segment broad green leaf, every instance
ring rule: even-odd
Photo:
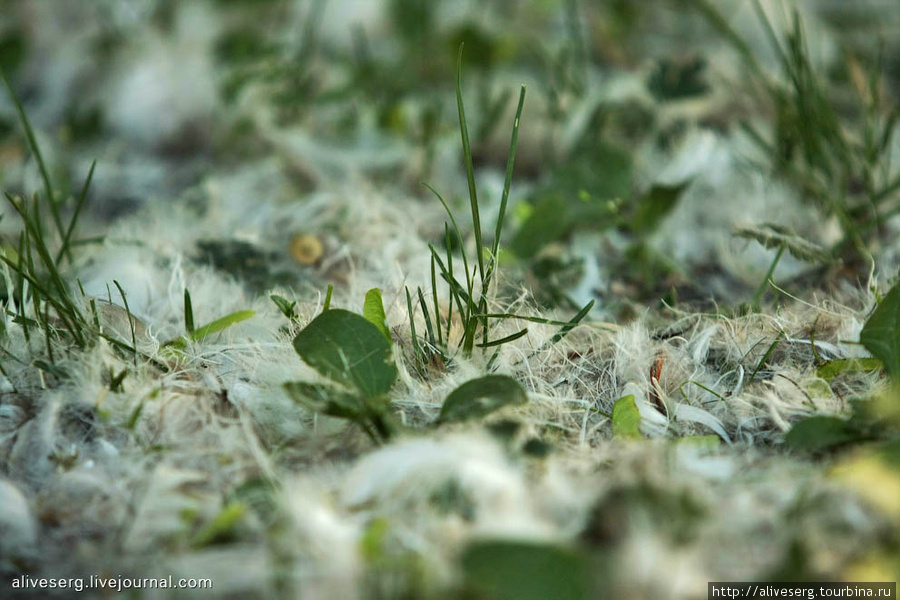
[[[860,334],[860,341],[876,358],[880,359],[889,375],[895,379],[900,377],[900,285],[895,285],[885,297],[867,321]]]
[[[393,340],[386,322],[386,316],[381,293],[378,288],[373,288],[366,293],[363,310],[363,315],[367,320],[375,325],[385,336],[389,343]]]
[[[507,405],[522,405],[527,403],[528,399],[526,392],[516,380],[510,377],[501,375],[490,375],[466,382],[450,393],[444,402],[439,418],[439,422],[456,422],[483,417]]]
[[[496,600],[586,600],[590,597],[589,591],[590,574],[587,562],[581,555],[571,550],[553,545],[514,541],[482,541],[470,545],[463,553],[461,561],[466,587],[479,598]]]
[[[803,420],[795,424],[785,437],[786,444],[797,450],[808,451],[818,451],[860,440],[863,436],[848,422],[840,418],[823,416],[815,416]]]
[[[612,418],[614,435],[621,438],[638,439],[641,437],[639,430],[640,419],[641,417],[636,405],[634,395],[628,395],[618,400],[614,405]]]
[[[849,358],[829,361],[822,364],[817,368],[817,375],[823,379],[830,380],[841,374],[850,372],[873,371],[881,369],[883,365],[879,359],[873,358]]]
[[[355,395],[329,385],[317,384],[302,382],[286,382],[284,387],[291,399],[310,411],[315,413],[333,417],[350,419],[355,420],[360,416],[364,408],[361,400]]]
[[[399,374],[391,354],[391,346],[380,329],[361,316],[342,309],[331,309],[319,315],[294,338],[293,345],[301,359],[323,375],[336,382],[357,390],[369,398],[387,394]]]
[[[633,233],[640,234],[648,234],[654,231],[662,221],[676,205],[681,196],[691,182],[687,182],[680,185],[670,186],[653,186],[645,196],[639,199],[631,219],[630,226]]]

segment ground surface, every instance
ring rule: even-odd
[[[900,10],[894,1],[800,3],[804,41],[798,42],[787,2],[384,1],[262,2],[0,0],[0,64],[31,123],[32,143],[9,95],[0,95],[0,187],[11,196],[2,209],[3,305],[0,405],[0,575],[0,597],[75,597],[73,589],[24,592],[12,586],[20,577],[210,578],[214,590],[131,590],[133,598],[705,598],[708,580],[894,580],[900,570],[897,396],[890,391],[900,305],[890,292],[900,262],[898,170],[890,161],[900,142],[888,119],[900,89]],[[477,248],[456,99],[457,52],[464,41],[461,83],[487,263],[494,243],[520,84],[527,87],[495,276],[480,311],[521,316],[490,320],[490,340],[516,339],[465,352],[467,303],[454,301],[428,246],[446,263],[448,243],[463,293],[462,249],[475,271]],[[459,421],[447,417],[453,389],[490,373],[514,378],[480,400],[509,404]],[[380,288],[385,318],[362,319],[365,297]],[[456,237],[442,204],[420,181],[444,197],[463,234]],[[77,199],[96,159],[83,210]],[[114,597],[96,588],[77,597]],[[473,301],[483,288],[476,269]]]

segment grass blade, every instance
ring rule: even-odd
[[[29,145],[37,161],[45,189],[50,210],[59,234],[62,238],[66,237],[53,193],[53,189],[48,170],[42,156],[29,120],[25,111],[19,99],[13,90],[11,85],[2,70],[0,70],[0,76],[15,107],[20,121],[22,125]]]
[[[431,280],[433,304],[437,337],[438,346],[443,347],[442,332],[438,294],[436,275],[435,258],[433,252],[431,255]]]
[[[756,366],[749,379],[748,383],[752,383],[759,372],[769,359],[774,352],[784,335],[784,331],[780,331],[761,359]]]
[[[421,350],[418,341],[414,319],[415,321],[413,306],[411,296],[407,287],[406,289],[407,303],[410,327],[416,370],[419,371],[420,365],[424,363]]]
[[[434,330],[428,308],[421,288],[418,288],[418,297],[425,321],[427,334],[429,343],[434,348],[436,339],[434,334]]]
[[[189,341],[198,341],[254,316],[255,312],[251,310],[243,310],[232,313],[198,328],[191,332],[185,336],[166,342],[163,347],[170,347],[177,350],[183,350]]]
[[[328,284],[322,312],[329,311],[333,293],[333,284]]]
[[[464,104],[461,91],[461,73],[464,44],[460,44],[457,63],[457,79],[456,94],[460,129],[469,194],[473,223],[479,272],[482,282],[485,278],[485,271],[483,261],[483,243],[480,216],[474,172],[474,166],[467,126]]]
[[[63,237],[61,246],[57,253],[56,260],[58,266],[63,256],[68,253],[71,242],[71,238],[77,221],[86,199],[91,183],[96,165],[96,160],[94,160],[91,165],[89,172],[81,191],[67,229]],[[71,261],[71,255],[69,257]]]
[[[511,139],[506,168],[505,179],[503,191],[496,226],[495,233],[488,270],[488,274],[485,285],[489,282],[494,271],[498,257],[502,231],[511,185],[517,146],[518,134],[521,116],[523,109],[526,91],[524,84],[521,88]]]
[[[478,347],[483,348],[499,346],[516,340],[528,334],[528,329],[526,328],[515,333],[510,335],[503,338],[493,340],[479,344],[478,343]]]
[[[119,292],[123,302],[128,320],[130,329],[132,346],[135,350],[133,355],[135,367],[137,365],[137,359],[135,325],[134,317],[131,314],[126,295],[123,289],[117,280],[112,280]]]
[[[185,329],[188,334],[192,333],[195,328],[191,297],[187,287],[184,291],[184,311]]]
[[[583,307],[571,320],[561,327],[559,331],[552,337],[549,343],[552,345],[560,341],[574,329],[589,312],[593,307],[596,301],[592,300]]]

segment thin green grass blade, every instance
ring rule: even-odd
[[[688,402],[690,401],[684,389],[688,384],[692,384],[700,388],[710,394],[716,397],[719,401],[725,402],[726,400],[723,396],[707,386],[698,382],[694,380],[687,380],[682,383],[679,387],[679,391],[684,399]]]
[[[18,267],[13,266],[4,253],[2,257],[5,263],[13,269],[19,276],[16,288],[17,308],[20,317],[26,320],[25,303],[25,285],[26,279],[24,275],[24,271],[27,267],[25,261],[25,254],[27,250],[28,241],[27,240],[28,234],[27,229],[20,234],[17,261]],[[27,322],[22,325],[24,335],[26,340],[26,344],[30,342],[30,333]]]
[[[188,334],[192,333],[195,329],[194,322],[194,318],[191,297],[188,289],[186,287],[184,293],[184,311],[185,329]]]
[[[408,288],[405,288],[406,294],[409,320],[416,370],[419,371],[420,367],[424,362],[418,340],[415,324],[415,317],[413,307],[412,299]]]
[[[458,306],[459,311],[461,315],[465,314],[463,304],[469,304],[468,295],[458,282],[453,278],[452,273],[449,267],[445,267],[444,263],[437,254],[435,249],[431,246],[429,246],[432,256],[435,260],[440,270],[442,279],[447,283],[450,291],[449,303],[452,311],[453,300],[455,300]],[[449,341],[449,323],[447,336]],[[449,315],[452,317],[452,313]]]
[[[519,126],[524,104],[526,88],[523,84],[521,88],[511,139],[506,168],[505,179],[497,221],[488,270],[488,276],[484,285],[488,285],[497,263],[502,232],[511,185],[517,147]]]
[[[435,322],[438,346],[443,348],[443,340],[438,294],[436,274],[436,264],[433,252],[431,255],[430,268],[433,305],[435,317]]]
[[[71,298],[67,288],[47,247],[42,232],[42,228],[38,220],[39,214],[33,216],[24,201],[19,202],[7,192],[5,195],[10,204],[22,219],[29,236],[29,243],[26,249],[28,257],[32,256],[32,248],[36,251],[56,290],[56,299],[59,305],[63,307],[72,327],[71,333],[80,347],[84,347],[86,342],[81,328],[87,323],[82,314]],[[37,278],[32,267],[32,280]],[[75,328],[76,324],[81,326]]]
[[[13,90],[11,85],[2,70],[0,70],[0,79],[2,79],[9,96],[15,107],[20,121],[22,125],[29,145],[37,161],[44,185],[48,203],[53,218],[59,234],[62,239],[65,235],[57,204],[53,194],[53,188],[49,174],[31,125],[26,113],[18,97]]]
[[[421,287],[418,287],[418,296],[420,305],[422,309],[426,327],[426,332],[428,337],[428,341],[431,346],[435,347],[436,338],[434,334],[434,329],[429,311]]]
[[[183,350],[189,341],[199,341],[207,337],[254,316],[255,312],[251,310],[243,310],[232,313],[198,328],[184,336],[165,343],[163,347],[169,347],[178,350]]]
[[[117,289],[123,302],[128,320],[130,329],[132,346],[135,350],[133,356],[135,366],[137,366],[137,351],[135,327],[135,321],[130,311],[130,308],[128,304],[126,295],[123,289],[117,280],[112,280]]]
[[[333,293],[333,284],[328,284],[322,312],[329,311]]]
[[[785,335],[784,331],[780,331],[761,359],[756,366],[749,379],[749,383],[752,383],[757,375],[772,355],[782,339]]]
[[[550,340],[550,345],[556,344],[560,341],[574,329],[592,309],[596,301],[592,300],[582,308],[573,318],[560,328],[560,329]]]
[[[473,223],[479,273],[483,283],[485,276],[483,243],[480,216],[474,172],[473,156],[471,151],[464,105],[461,89],[461,73],[464,44],[460,43],[457,64],[457,82],[456,91],[458,112],[463,151]]]
[[[765,293],[769,286],[772,277],[786,249],[786,245],[782,244],[779,248],[764,277],[755,294],[752,305],[758,308]]]
[[[449,228],[446,222],[444,223],[445,233],[444,239],[447,262],[447,277],[451,280],[455,280],[453,274],[453,267]],[[448,286],[448,306],[447,329],[446,334],[447,344],[449,347],[453,310],[453,300],[455,296],[452,284]],[[433,257],[440,262],[433,248],[431,248]],[[459,301],[457,296],[457,303]]]
[[[528,329],[526,328],[515,333],[505,337],[478,344],[478,347],[482,348],[495,347],[514,341],[528,334]]]
[[[453,230],[460,241],[460,252],[463,262],[466,274],[467,286],[471,292],[473,288],[473,283],[469,273],[469,266],[466,253],[462,242],[463,238],[462,233],[449,206],[440,194],[432,187],[428,184],[423,182],[422,185],[434,194],[439,200],[450,218]],[[450,253],[448,241],[448,256]]]
[[[775,50],[782,63],[786,68],[790,68],[790,61],[778,38],[773,25],[762,7],[760,0],[753,0],[752,5],[756,13],[759,20],[764,27],[765,31],[773,50]]]
[[[71,238],[81,211],[85,203],[86,199],[92,180],[96,164],[96,160],[94,160],[91,165],[90,169],[77,201],[74,211],[62,240],[61,246],[56,255],[56,263],[59,264],[63,256],[68,253],[71,242]],[[70,260],[72,255],[69,255]]]

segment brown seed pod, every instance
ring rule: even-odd
[[[291,237],[289,245],[289,252],[292,258],[301,265],[314,265],[321,259],[324,253],[324,247],[319,238],[311,234],[296,234]]]

